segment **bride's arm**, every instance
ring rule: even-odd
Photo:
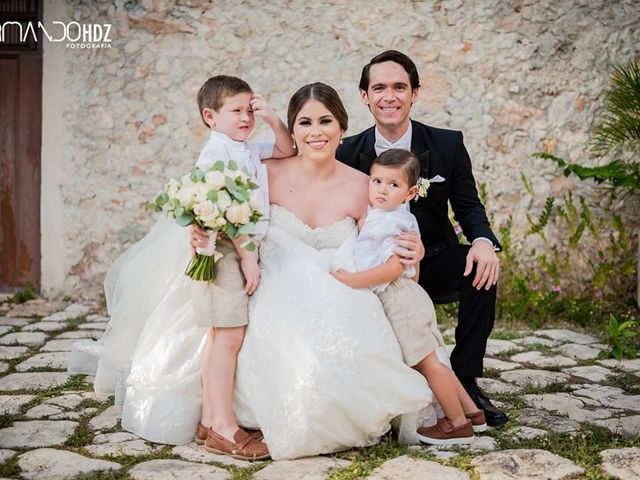
[[[352,185],[345,191],[350,192],[350,202],[349,215],[357,221],[358,230],[361,230],[367,215],[369,201],[368,188],[368,176],[363,174],[360,172],[356,172],[356,174],[352,179]]]

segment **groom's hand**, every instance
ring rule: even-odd
[[[474,263],[477,263],[476,274],[472,284],[478,291],[484,287],[487,290],[497,283],[499,275],[499,260],[490,242],[482,240],[474,242],[469,251],[466,258],[466,267],[463,275],[468,276],[472,271]]]
[[[424,258],[425,252],[424,246],[418,234],[414,232],[411,231],[407,232],[403,232],[395,237],[395,242],[399,248],[396,248],[395,253],[400,257],[399,260],[402,264],[407,265],[414,266],[420,262]]]

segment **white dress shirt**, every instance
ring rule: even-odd
[[[399,139],[394,142],[387,140],[380,132],[376,126],[375,129],[375,147],[376,155],[379,155],[385,151],[393,148],[397,148],[406,150],[411,151],[412,131],[412,126],[409,122],[409,126],[406,132]]]
[[[375,143],[374,147],[377,155],[379,155],[385,151],[394,148],[398,148],[411,151],[412,133],[412,125],[410,121],[407,131],[395,142],[391,142],[382,135],[376,125],[375,130]],[[491,240],[485,237],[478,237],[472,240],[472,246],[477,240],[482,240],[490,243],[494,250],[498,250]]]
[[[262,199],[261,211],[263,216],[256,226],[256,239],[261,239],[266,233],[269,215],[269,202],[267,168],[260,160],[273,157],[274,144],[269,142],[260,142],[252,143],[244,141],[235,141],[223,133],[212,131],[197,160],[196,166],[203,169],[211,168],[217,161],[223,161],[226,165],[231,161],[235,162],[240,169],[245,168],[251,175],[251,180],[259,186],[258,190]]]
[[[383,264],[394,254],[397,247],[394,240],[397,235],[404,231],[413,231],[419,235],[419,228],[416,217],[407,209],[406,202],[392,210],[369,207],[366,219],[356,241],[354,255],[356,271],[368,270]],[[406,265],[402,277],[411,278],[415,275],[415,267]],[[371,288],[376,294],[382,292],[389,284],[385,283]]]

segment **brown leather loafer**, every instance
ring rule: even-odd
[[[247,433],[255,439],[259,441],[263,441],[264,437],[263,432],[259,429],[244,429]]]
[[[200,423],[199,422],[195,435],[195,442],[199,445],[201,445],[205,444],[206,439],[207,439],[209,428],[206,427]]]
[[[206,439],[208,435],[209,428],[199,423],[195,435],[195,442],[199,445],[205,444]],[[255,439],[259,441],[263,441],[264,435],[260,429],[252,430],[254,429],[245,429],[245,431]]]
[[[430,427],[422,427],[417,430],[418,436],[421,442],[434,445],[444,445],[469,444],[473,442],[474,436],[471,419],[461,426],[455,427],[448,418],[445,417],[438,420],[436,424]]]
[[[467,419],[471,420],[474,433],[478,433],[486,431],[488,427],[487,426],[485,415],[483,410],[478,410],[477,412],[466,414],[465,415]]]
[[[243,429],[238,429],[234,435],[233,442],[226,439],[217,433],[213,429],[209,429],[207,438],[205,442],[205,449],[210,452],[214,453],[227,455],[237,459],[251,461],[260,460],[264,460],[270,457],[266,444],[254,438]]]

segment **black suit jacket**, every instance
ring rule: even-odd
[[[499,242],[491,230],[484,208],[479,198],[472,172],[470,159],[463,142],[462,132],[431,127],[412,120],[412,139],[411,150],[418,157],[421,167],[420,177],[431,179],[437,175],[444,178],[443,182],[432,182],[425,198],[419,198],[417,202],[411,201],[411,211],[416,216],[425,248],[425,258],[435,255],[449,245],[459,243],[448,215],[448,203],[451,203],[455,219],[460,225],[464,234],[469,242],[479,237],[485,237],[491,240],[496,247],[500,248]],[[376,155],[375,148],[375,131],[373,126],[357,135],[345,138],[336,155],[340,161],[367,174]]]

